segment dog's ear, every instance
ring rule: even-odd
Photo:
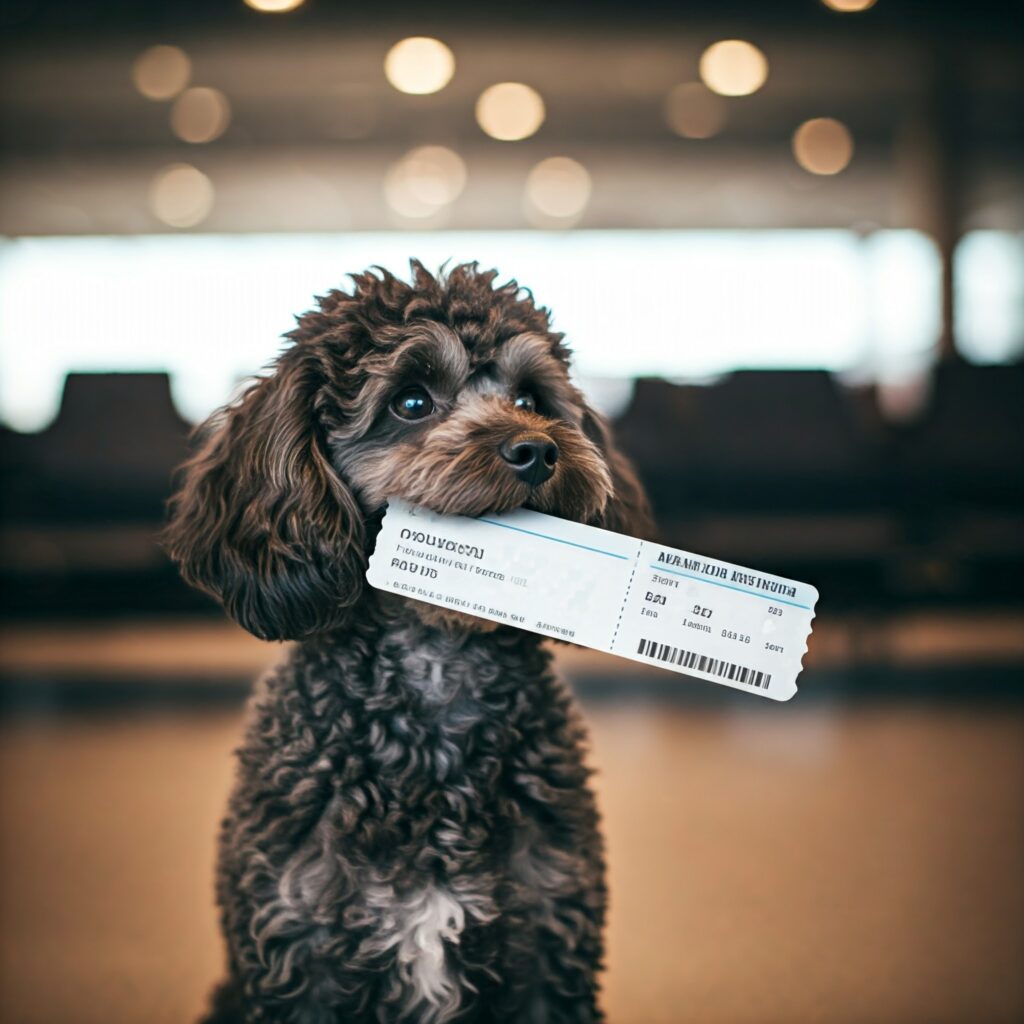
[[[584,410],[583,429],[588,438],[600,449],[610,470],[613,486],[613,495],[596,525],[615,532],[643,539],[654,539],[656,531],[648,499],[631,462],[614,444],[610,427],[604,417],[585,405]]]
[[[238,623],[262,639],[300,639],[340,625],[361,591],[365,562],[363,517],[347,485],[334,470],[322,444],[316,410],[322,376],[315,355],[298,344],[280,357],[274,374],[257,382],[234,404],[214,415],[199,431],[199,448],[182,468],[181,486],[169,503],[170,519],[163,538],[186,580],[218,598]]]

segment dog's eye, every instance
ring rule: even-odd
[[[537,403],[535,398],[530,392],[519,392],[514,399],[514,404],[515,408],[532,412],[536,410]]]
[[[433,413],[434,405],[432,398],[426,390],[420,387],[411,387],[403,390],[392,400],[391,407],[394,413],[403,420],[419,420]]]

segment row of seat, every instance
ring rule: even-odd
[[[810,581],[849,603],[890,596],[1019,599],[1018,579],[1024,565],[1024,366],[982,367],[953,364],[937,368],[929,397],[917,418],[894,427],[880,415],[874,390],[847,388],[828,373],[813,371],[741,371],[707,387],[641,378],[628,407],[615,423],[619,443],[632,458],[650,494],[666,543]],[[162,610],[205,606],[180,583],[155,542],[174,470],[186,453],[189,428],[174,407],[165,374],[71,374],[67,380],[59,416],[47,430],[32,436],[5,431],[0,439],[3,480],[2,571],[4,610],[30,614],[147,606]]]
[[[938,367],[931,381],[931,395],[913,420],[895,426],[880,415],[874,389],[849,389],[824,371],[738,371],[714,386],[676,385],[657,379],[638,380],[631,405],[616,423],[617,435],[644,477],[658,510],[668,516],[707,511],[822,511],[920,507],[930,504],[1019,510],[1024,502],[1024,365],[985,367],[951,364]]]
[[[711,386],[679,385],[656,379],[638,379],[631,404],[615,424],[620,443],[636,463],[659,511],[673,517],[689,510],[824,511],[934,502],[1019,509],[1024,498],[1024,365],[989,367],[950,364],[939,367],[921,417],[895,428],[878,416],[870,391],[846,388],[824,371],[740,371]],[[189,425],[174,408],[166,374],[69,374],[57,420],[39,435],[20,435],[6,429],[0,439],[7,521],[139,520],[160,515],[172,472],[185,454]]]
[[[9,523],[41,523],[145,522],[161,519],[173,471],[186,455],[190,424],[180,416],[172,400],[168,375],[161,373],[74,373],[67,375],[58,416],[42,433],[27,435],[5,430],[0,440],[4,485],[4,519]]]

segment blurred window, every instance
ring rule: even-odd
[[[366,233],[345,235],[205,235],[15,239],[0,244],[0,419],[21,430],[41,429],[56,413],[63,377],[70,370],[168,370],[179,411],[195,421],[224,401],[240,378],[258,371],[280,350],[280,336],[318,295],[347,283],[343,273],[379,264],[406,275],[411,254],[434,270],[445,260],[474,259],[520,281],[554,312],[555,328],[564,331],[576,354],[576,372],[583,378],[619,378],[650,374],[680,379],[708,377],[738,368],[821,368],[875,375],[931,360],[939,325],[939,259],[931,240],[918,232],[882,230],[866,235],[840,230],[764,231],[631,231]]]
[[[959,349],[966,359],[979,363],[1004,363],[1020,357],[1024,350],[1024,234],[987,230],[968,232],[959,243],[954,255],[954,284],[956,299],[955,332]]]

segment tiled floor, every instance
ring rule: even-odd
[[[859,709],[750,703],[750,710],[601,706],[588,708],[609,846],[612,902],[605,1008],[614,1022],[875,1022],[1008,1021],[1024,1017],[1024,715],[1020,708],[971,712],[890,706]],[[214,833],[230,777],[230,751],[239,733],[237,713],[146,712],[131,716],[12,720],[0,726],[0,1020],[14,1024],[156,1024],[191,1020],[219,971],[220,949],[210,897]]]

